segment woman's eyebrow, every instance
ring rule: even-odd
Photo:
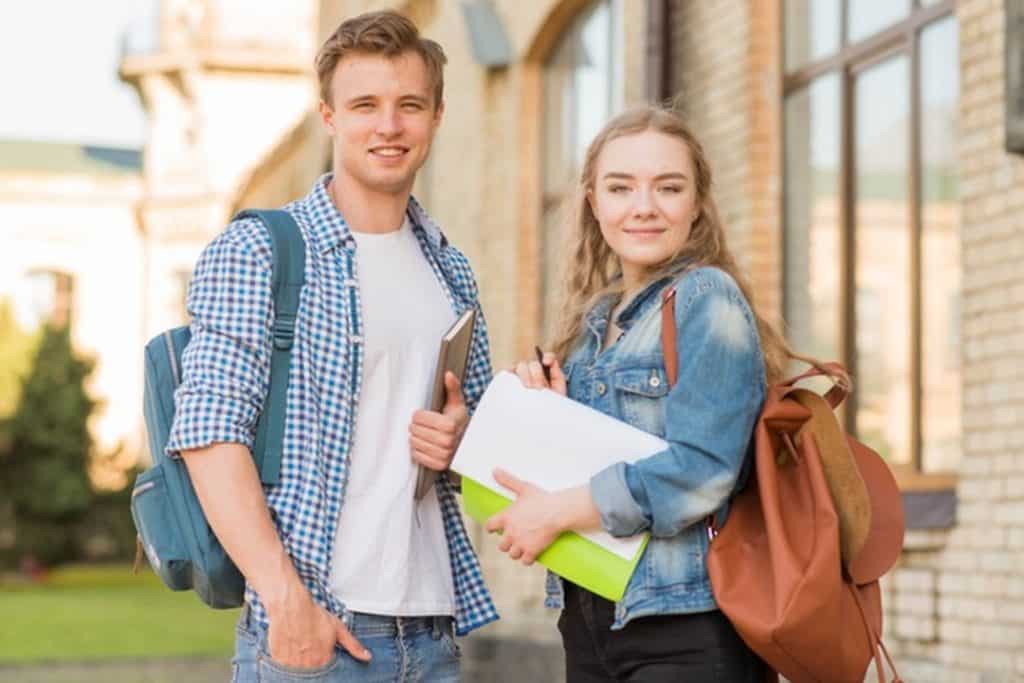
[[[679,172],[669,172],[654,177],[654,181],[673,180],[678,180],[687,181],[688,177],[684,174]],[[635,179],[633,175],[621,172],[609,172],[604,175],[602,179],[614,179],[631,180]]]

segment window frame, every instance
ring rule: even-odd
[[[923,432],[922,389],[923,385],[922,330],[922,270],[921,83],[920,35],[925,28],[955,13],[956,0],[945,0],[926,6],[915,0],[905,18],[855,43],[849,44],[849,0],[840,0],[840,40],[838,49],[832,54],[804,64],[790,71],[785,71],[786,26],[783,20],[779,56],[782,69],[781,105],[784,109],[789,97],[810,87],[817,78],[834,73],[839,76],[839,177],[838,190],[840,246],[839,267],[839,320],[838,341],[841,359],[855,378],[857,373],[856,317],[856,178],[854,163],[856,120],[854,94],[857,75],[895,56],[906,55],[909,62],[910,111],[909,172],[907,191],[911,237],[910,262],[907,274],[911,281],[910,330],[910,463],[891,465],[902,488],[906,490],[931,491],[955,488],[956,476],[954,472],[923,472]],[[787,216],[785,197],[786,179],[783,174],[780,231],[783,279],[783,302],[787,285],[785,255]],[[856,392],[848,398],[849,406],[840,413],[845,427],[851,434],[856,433]],[[781,149],[787,149],[786,129],[781,125]]]
[[[584,26],[602,6],[608,11],[606,42],[609,58],[607,66],[608,91],[605,105],[608,110],[606,121],[622,110],[625,95],[623,65],[624,41],[623,20],[624,0],[587,0],[557,34],[541,64],[540,135],[542,140],[546,138],[551,102],[548,97],[548,84],[554,60],[567,39]],[[537,219],[542,229],[552,212],[558,217],[573,209],[570,203],[575,197],[575,186],[571,181],[562,183],[554,191],[549,188],[550,178],[547,158],[542,153],[538,170],[541,181],[540,213]],[[552,303],[550,288],[558,283],[548,279],[548,243],[541,237],[537,257],[540,261],[539,326],[543,339],[552,332],[547,314]],[[570,165],[561,169],[570,178],[575,177],[580,171],[574,159]],[[563,138],[573,139],[576,131],[568,129],[561,131]],[[569,118],[576,119],[575,112],[570,112]]]

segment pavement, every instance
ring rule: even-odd
[[[159,659],[39,664],[20,666],[0,665],[0,683],[229,683],[231,676],[230,661],[226,658],[198,658],[194,659]],[[462,642],[463,656],[463,679],[465,683],[561,683],[564,679],[561,647],[529,641],[472,637]]]

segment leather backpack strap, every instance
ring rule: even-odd
[[[666,373],[670,387],[674,386],[678,378],[678,356],[676,342],[677,334],[674,313],[674,301],[676,294],[675,285],[670,285],[664,292],[662,296],[661,312],[662,316],[661,333],[662,349]]]
[[[844,581],[847,587],[851,591],[860,614],[868,638],[869,644],[872,648],[876,671],[879,683],[886,683],[882,658],[883,654],[893,675],[891,683],[904,683],[896,669],[893,661],[882,641],[881,636],[874,631],[867,616],[860,594],[856,586],[851,581]]]
[[[674,311],[674,304],[676,293],[675,284],[666,288],[662,295],[661,312],[662,319],[661,331],[662,354],[670,389],[674,387],[678,378],[678,365],[677,334]],[[708,515],[705,521],[709,541],[713,540],[718,533],[718,527],[714,512]]]
[[[819,364],[804,358],[797,358],[811,364],[811,368],[804,372],[781,383],[780,386],[790,388],[802,380],[819,376],[827,376],[834,382],[833,387],[823,396],[834,411],[848,397],[851,383],[847,371],[841,364],[834,362],[823,363]]]

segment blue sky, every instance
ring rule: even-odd
[[[137,147],[144,143],[145,121],[139,98],[133,89],[119,80],[117,74],[122,37],[129,30],[144,34],[151,31],[154,0],[35,0],[19,3],[16,11],[9,11],[0,25],[0,88],[3,104],[0,108],[0,139],[26,139]]]

